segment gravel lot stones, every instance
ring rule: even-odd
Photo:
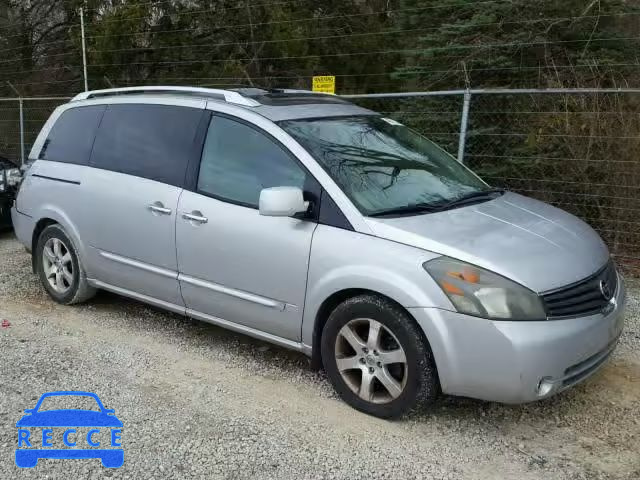
[[[0,329],[0,478],[103,478],[312,479],[398,478],[455,479],[638,479],[640,474],[640,289],[631,287],[625,332],[611,362],[591,380],[547,401],[521,406],[510,406],[446,397],[429,409],[394,422],[370,418],[347,407],[334,394],[324,375],[310,371],[306,357],[205,324],[196,322],[103,292],[88,304],[71,308],[56,305],[45,296],[30,268],[30,258],[10,234],[0,235],[0,320],[8,319],[12,326]],[[96,392],[124,423],[125,466],[117,470],[103,469],[98,460],[42,460],[34,470],[15,467],[16,423],[23,409],[31,407],[44,391],[78,389]]]

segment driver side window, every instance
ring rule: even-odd
[[[221,200],[254,208],[258,207],[259,196],[262,189],[277,186],[294,186],[304,189],[306,173],[286,151],[265,134],[243,123],[223,117],[213,116],[210,123],[203,151],[197,187],[198,192],[210,195]]]

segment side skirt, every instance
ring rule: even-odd
[[[87,279],[89,284],[94,287],[112,292],[124,296],[195,319],[199,320],[261,340],[311,356],[312,348],[308,345],[283,338],[226,320],[164,301],[115,286],[93,279]]]

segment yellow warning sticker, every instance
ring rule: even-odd
[[[312,89],[315,92],[335,94],[335,76],[313,76]]]

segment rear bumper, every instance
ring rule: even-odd
[[[33,231],[35,227],[35,223],[32,217],[19,212],[14,206],[11,210],[11,215],[15,234],[19,241],[30,251],[32,246],[31,244],[32,240]]]
[[[443,393],[506,403],[524,403],[548,397],[582,381],[597,371],[606,361],[614,350],[623,328],[623,317],[626,294],[623,281],[620,277],[614,303],[609,313],[569,319],[537,322],[490,321],[435,308],[415,308],[409,309],[424,331],[431,345],[438,370]]]

